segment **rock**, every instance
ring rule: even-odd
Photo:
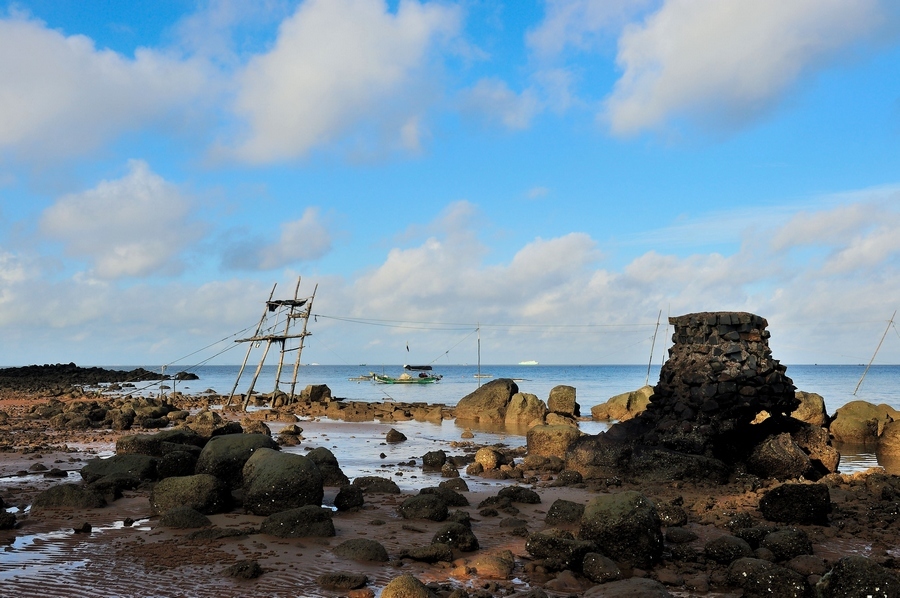
[[[820,525],[828,525],[828,515],[831,511],[830,493],[827,486],[823,484],[783,484],[765,493],[759,502],[759,510],[767,520],[775,522]]]
[[[546,415],[548,411],[547,406],[537,396],[532,394],[519,392],[513,395],[511,398],[505,414],[505,425],[526,425],[535,420],[542,420]]]
[[[159,520],[159,526],[182,529],[198,528],[213,525],[207,516],[188,506],[181,506],[169,510],[162,514]]]
[[[271,430],[263,421],[256,419],[244,418],[241,423],[243,433],[250,434],[261,434],[269,436],[272,436]]]
[[[260,577],[264,572],[262,568],[256,560],[241,560],[225,569],[224,574],[228,576],[243,579],[254,579]]]
[[[595,552],[588,552],[584,557],[582,564],[582,572],[587,578],[596,583],[602,584],[617,580],[621,578],[622,574],[617,564],[606,556]]]
[[[879,438],[876,450],[879,456],[900,456],[900,420],[896,421],[890,422],[884,425],[882,434]]]
[[[673,598],[661,583],[650,579],[633,577],[632,578],[604,583],[591,588],[582,594],[582,598]]]
[[[763,478],[774,478],[781,481],[798,478],[804,475],[812,466],[808,456],[792,439],[789,433],[782,433],[772,437],[768,438],[756,446],[747,461],[748,469],[753,473]]]
[[[801,554],[787,561],[785,566],[806,578],[812,575],[823,576],[828,570],[825,562],[823,558],[809,554]]]
[[[475,452],[475,463],[481,465],[484,471],[488,471],[496,469],[506,462],[504,455],[499,451],[491,447],[484,447]]]
[[[323,486],[343,486],[350,483],[349,479],[343,472],[335,455],[329,449],[322,447],[318,447],[306,453],[306,457],[316,464],[322,476]]]
[[[544,417],[544,425],[551,426],[567,426],[575,428],[578,428],[578,422],[574,417],[569,415],[550,412]]]
[[[666,541],[671,544],[684,544],[692,542],[698,538],[697,534],[689,530],[682,527],[668,527],[664,536]]]
[[[584,512],[584,505],[563,499],[557,499],[551,505],[547,512],[545,519],[546,524],[552,526],[560,524],[573,525],[579,523]]]
[[[358,508],[364,506],[364,494],[362,489],[358,486],[346,485],[341,487],[334,500],[334,506],[340,511],[346,511]]]
[[[258,448],[247,461],[243,468],[244,490],[243,502],[245,510],[256,515],[266,516],[277,512],[296,508],[307,505],[321,505],[324,493],[321,473],[315,463],[303,455],[285,453],[267,448]]]
[[[299,508],[282,511],[269,515],[261,524],[259,532],[279,537],[287,538],[310,537],[332,537],[336,534],[332,519],[332,510],[315,505],[308,505]]]
[[[800,402],[799,406],[790,415],[794,418],[812,425],[822,427],[827,427],[830,419],[826,411],[824,398],[819,394],[801,391],[796,391],[795,396]]]
[[[850,402],[836,410],[829,428],[835,442],[847,444],[862,445],[874,445],[882,433],[885,425],[894,420],[897,412],[887,405],[876,405],[863,401],[858,400]]]
[[[581,436],[575,439],[565,453],[565,468],[579,472],[586,479],[613,477],[619,475],[630,460],[633,448],[627,443],[617,440],[607,432],[602,434]]]
[[[319,575],[316,579],[316,584],[323,589],[336,591],[357,589],[365,586],[368,582],[367,576],[362,574],[346,573],[326,573]]]
[[[116,442],[116,455],[133,454],[142,454],[157,457],[161,457],[173,448],[164,448],[164,444],[186,445],[200,449],[207,440],[189,428],[177,428],[169,430],[165,430],[154,434],[142,434],[122,436]]]
[[[533,490],[520,486],[508,486],[503,488],[498,492],[497,496],[503,498],[508,498],[511,502],[515,502],[529,504],[539,504],[541,501],[540,496]]]
[[[437,595],[415,577],[410,574],[404,574],[390,581],[381,592],[381,598],[437,598]]]
[[[653,388],[649,385],[636,390],[611,397],[607,402],[591,408],[591,415],[593,420],[598,421],[616,420],[621,421],[629,420],[646,410],[650,397],[653,393]]]
[[[825,574],[816,586],[817,596],[823,598],[856,597],[889,598],[900,596],[900,581],[896,575],[875,562],[862,556],[849,556],[840,559],[831,571]]]
[[[385,438],[386,442],[390,444],[399,443],[407,440],[407,438],[404,434],[393,428],[391,428],[387,433]]]
[[[557,456],[565,455],[582,434],[578,429],[565,425],[550,426],[546,425],[537,425],[528,430],[526,438],[528,455]]]
[[[753,550],[747,542],[740,538],[734,536],[724,535],[707,542],[704,547],[704,553],[706,557],[720,564],[726,565],[742,557],[749,557],[753,554]]]
[[[645,479],[664,480],[687,480],[705,482],[725,483],[728,479],[729,469],[725,463],[718,459],[702,455],[689,454],[659,447],[639,447],[634,448],[628,465],[631,473]]]
[[[207,442],[198,458],[195,472],[199,474],[210,474],[222,480],[231,488],[240,488],[243,484],[242,470],[247,461],[257,449],[262,448],[277,450],[279,445],[270,437],[262,434],[231,434],[212,438]]]
[[[132,490],[136,488],[141,484],[141,480],[135,476],[127,473],[118,472],[104,476],[90,483],[89,487],[101,495],[108,501],[113,501],[123,497],[123,490]]]
[[[597,547],[593,542],[577,539],[568,531],[554,528],[549,528],[540,532],[530,534],[527,538],[525,548],[528,553],[537,559],[554,559],[559,561],[559,569],[566,569],[579,570],[587,554],[593,552],[597,552]]]
[[[334,547],[331,551],[337,556],[351,560],[367,562],[386,562],[390,559],[387,551],[382,544],[374,540],[363,538],[354,538],[343,542]]]
[[[168,477],[172,477],[192,475],[196,470],[196,465],[199,454],[199,449],[197,454],[186,451],[175,451],[169,452],[158,459],[156,466],[156,472],[159,479]]]
[[[478,577],[484,579],[507,579],[512,573],[515,563],[515,559],[511,551],[507,550],[486,554],[480,554],[465,562],[466,570],[473,570]]]
[[[105,499],[91,487],[75,484],[59,484],[42,491],[35,496],[32,502],[32,513],[37,513],[44,509],[53,508],[80,509],[102,508],[107,504]]]
[[[661,523],[665,527],[680,527],[685,525],[688,521],[687,513],[684,508],[676,504],[666,503],[657,504],[657,510]]]
[[[152,490],[150,496],[150,506],[152,514],[160,514],[179,506],[188,506],[204,514],[213,514],[227,511],[231,507],[232,497],[226,483],[210,474],[198,474],[191,476],[165,478],[157,483]]]
[[[86,482],[90,483],[110,474],[123,473],[128,474],[143,480],[157,480],[157,459],[146,455],[138,454],[118,454],[108,458],[99,458],[90,460],[81,470],[82,477]]]
[[[576,391],[575,387],[564,385],[558,385],[551,389],[548,399],[547,406],[550,412],[578,417],[580,416],[580,407],[576,400]]]
[[[767,534],[761,543],[762,547],[771,551],[777,561],[781,562],[788,561],[800,555],[811,555],[813,551],[812,543],[806,533],[801,530],[791,529],[783,529]]]
[[[7,530],[15,528],[17,520],[15,515],[4,510],[0,510],[0,530]]]
[[[221,416],[218,412],[206,410],[199,413],[189,419],[185,426],[195,432],[202,437],[208,439],[213,437],[238,432],[239,424],[236,429],[232,424],[236,422],[230,422]],[[240,428],[240,432],[244,431]]]
[[[579,539],[591,541],[596,544],[600,552],[619,562],[624,561],[646,569],[661,558],[663,547],[663,541],[660,522],[655,506],[646,496],[634,491],[626,491],[615,494],[603,495],[594,498],[586,505],[578,535]]]
[[[788,598],[809,598],[810,594],[809,587],[805,578],[796,572],[781,566],[770,563],[768,567],[760,567],[749,570],[742,584],[744,591],[743,596],[747,598],[767,598],[773,596]]]
[[[469,500],[464,496],[458,492],[446,487],[427,487],[420,490],[420,494],[432,494],[438,497],[449,507],[458,507],[469,506]]]
[[[422,457],[423,468],[427,470],[440,470],[447,460],[447,454],[442,450],[435,451],[426,452]]]
[[[452,547],[443,543],[435,543],[427,546],[411,548],[401,553],[400,558],[409,558],[421,562],[430,563],[445,562],[449,562],[453,561],[453,554]]]
[[[515,382],[509,379],[500,378],[491,381],[483,385],[475,391],[459,400],[455,410],[456,420],[460,422],[495,423],[500,424],[505,422],[506,411],[511,399],[519,390]]]
[[[458,492],[468,492],[469,488],[465,480],[461,478],[455,477],[457,478],[450,479],[443,481],[439,484],[439,487],[452,489]]]
[[[440,543],[445,544],[464,552],[469,552],[477,550],[479,546],[478,540],[470,528],[460,523],[455,522],[451,522],[443,525],[435,534],[431,543]]]
[[[361,476],[353,479],[352,486],[361,488],[365,494],[400,494],[401,492],[396,483],[391,479],[375,476]]]
[[[447,504],[436,495],[432,494],[420,494],[407,498],[398,508],[399,514],[405,519],[426,519],[434,521],[443,521],[447,519],[448,513],[448,509]]]

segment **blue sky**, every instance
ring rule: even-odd
[[[445,1],[324,0],[97,2],[46,0],[0,4],[0,365],[64,362],[135,365],[168,363],[254,324],[273,283],[285,297],[302,274],[301,295],[318,285],[310,343],[303,361],[326,363],[474,362],[473,330],[480,323],[485,363],[646,363],[658,315],[721,310],[751,311],[769,319],[774,355],[786,363],[858,363],[868,361],[900,298],[900,8],[886,0],[649,0]],[[877,362],[900,363],[900,334],[892,327]],[[239,363],[241,350],[215,358],[218,363]]]

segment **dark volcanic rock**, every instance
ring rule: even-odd
[[[449,545],[464,552],[469,552],[477,550],[479,546],[478,540],[470,528],[460,523],[452,522],[443,525],[436,533],[433,538],[432,543],[440,543]]]
[[[184,529],[205,527],[213,525],[207,516],[192,508],[187,506],[176,507],[162,514],[159,521],[159,526]]]
[[[37,512],[46,508],[58,508],[81,509],[100,508],[106,506],[106,500],[91,487],[75,484],[60,484],[47,489],[35,496],[32,503],[32,512]]]
[[[597,496],[586,505],[578,536],[580,539],[592,541],[598,546],[600,552],[618,561],[624,561],[643,568],[649,567],[661,558],[663,547],[663,540],[660,521],[654,504],[642,494],[632,491],[628,491],[615,494]]]
[[[548,510],[544,521],[549,525],[566,524],[575,524],[579,523],[584,512],[584,505],[563,499],[558,499],[552,503]]]
[[[266,448],[258,448],[247,461],[243,468],[244,492],[243,503],[246,510],[256,515],[266,515],[307,505],[321,505],[324,492],[322,478],[317,465],[303,455],[286,453]]]
[[[278,449],[278,445],[271,437],[261,434],[229,434],[211,438],[204,447],[198,459],[195,472],[199,474],[210,474],[222,480],[231,488],[240,488],[243,483],[242,470],[247,461],[258,448]]]
[[[199,474],[191,476],[165,478],[156,484],[150,494],[150,506],[152,514],[160,514],[180,506],[189,506],[202,513],[209,514],[224,512],[230,508],[232,500],[230,492],[226,484],[214,476],[207,474]]]
[[[765,493],[759,503],[759,510],[768,521],[803,524],[828,525],[828,515],[831,511],[830,493],[827,486],[823,484],[784,484]]]
[[[343,542],[332,549],[333,553],[340,557],[358,561],[379,562],[386,562],[390,559],[387,551],[382,544],[374,540],[362,538],[354,538]]]
[[[334,506],[340,511],[346,511],[363,506],[364,502],[364,494],[362,489],[358,487],[350,485],[346,485],[341,487],[334,500]]]
[[[353,487],[358,487],[362,489],[364,493],[400,494],[400,489],[394,481],[386,478],[375,476],[361,476],[354,479],[352,483]]]
[[[832,570],[822,577],[816,587],[817,594],[823,598],[837,598],[863,596],[877,598],[889,598],[900,596],[900,581],[897,576],[875,562],[862,556],[848,556],[840,559]]]
[[[90,483],[110,474],[123,473],[132,475],[140,479],[153,480],[157,479],[157,459],[146,455],[134,454],[123,454],[103,459],[99,458],[90,460],[81,470],[82,477],[86,482]]]
[[[308,537],[333,537],[336,533],[332,519],[332,510],[314,505],[308,505],[303,507],[275,513],[266,518],[260,526],[260,532],[274,536],[287,538]]]
[[[434,521],[443,521],[447,519],[448,513],[448,506],[440,497],[435,494],[421,494],[407,498],[398,508],[398,511],[404,519],[426,519]]]
[[[597,552],[597,547],[593,542],[577,539],[568,531],[552,528],[528,535],[525,548],[529,554],[538,559],[555,559],[560,561],[560,569],[566,569],[579,570],[587,554]]]
[[[335,455],[329,449],[322,447],[318,447],[306,453],[306,457],[316,464],[322,476],[323,486],[343,486],[350,483],[349,479],[343,472]]]

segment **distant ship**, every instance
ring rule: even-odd
[[[533,360],[528,360],[526,361],[522,361],[518,363],[518,365],[527,366],[539,365],[538,364],[538,362]]]

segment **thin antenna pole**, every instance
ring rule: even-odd
[[[883,335],[880,340],[872,357],[866,367],[854,391],[853,396],[856,396],[858,390],[862,383],[864,378],[873,362],[886,336],[892,325],[897,312],[895,310],[891,317]]]
[[[480,389],[481,381],[481,355],[480,332],[480,323],[477,323],[477,329],[476,327],[477,337],[477,370],[478,386]]]
[[[655,349],[655,343],[660,323],[661,317],[661,310],[659,310],[658,317],[652,341],[650,353],[650,359],[648,365],[645,383],[645,386],[649,385],[649,379],[652,362],[653,353]]]

